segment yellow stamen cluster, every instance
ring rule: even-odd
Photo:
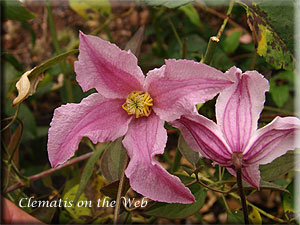
[[[135,114],[137,119],[138,118],[144,116],[149,116],[151,112],[151,106],[153,106],[153,100],[150,95],[146,92],[146,93],[139,91],[133,91],[127,96],[126,101],[122,106],[123,109],[130,115],[131,115]]]

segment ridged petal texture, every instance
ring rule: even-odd
[[[181,182],[179,178],[170,174],[159,164],[155,158],[155,154],[162,154],[166,145],[167,137],[167,133],[164,127],[164,121],[154,114],[146,118],[137,119],[133,120],[123,141],[124,146],[127,150],[130,157],[130,161],[126,171],[126,176],[129,178],[132,189],[149,198],[158,201],[162,201],[172,203],[191,203],[195,201],[194,197],[188,188],[185,187]]]
[[[246,72],[243,75],[241,70],[233,66],[227,73],[235,83],[227,89],[220,93],[216,105],[216,111],[217,123],[221,128],[230,147],[232,152],[243,152],[252,134],[257,128],[257,122],[264,105],[265,97],[265,92],[269,90],[269,85],[266,79],[256,71]]]
[[[141,90],[145,79],[143,74],[137,63],[137,58],[129,51],[123,51],[115,45],[98,37],[81,33],[80,32],[79,56],[79,60],[75,62],[76,79],[84,91],[94,88],[102,95],[108,98],[125,98],[132,91],[137,90]]]
[[[125,134],[128,128],[128,125],[132,118],[128,116],[126,112],[120,107],[124,100],[114,99],[109,99],[105,98],[99,94],[95,93],[82,100],[79,104],[72,103],[64,105],[56,109],[51,123],[48,135],[48,154],[52,167],[56,167],[58,165],[63,163],[73,156],[83,136],[91,139],[93,143],[112,141]]]
[[[179,60],[171,59],[165,61],[166,64],[162,67],[148,72],[145,85],[145,89],[149,92],[154,101],[153,110],[159,115],[161,119],[168,121],[172,121],[179,118],[186,110],[195,111],[195,104],[204,102],[211,99],[224,89],[233,83],[228,76],[223,74],[222,72],[207,65],[189,60]]]
[[[295,117],[275,118],[271,123],[264,127],[257,130],[257,123],[265,101],[265,92],[269,90],[269,85],[267,80],[260,74],[256,71],[249,71],[242,73],[240,69],[233,67],[226,73],[234,83],[229,87],[220,92],[216,105],[216,110],[217,124],[198,114],[194,113],[187,114],[170,124],[179,128],[187,142],[193,150],[199,152],[204,156],[223,166],[227,167],[228,171],[234,175],[236,175],[231,158],[232,153],[239,153],[243,154],[242,171],[243,179],[253,186],[259,188],[260,178],[259,164],[268,164],[288,151],[300,146],[300,140],[296,138],[300,133],[300,120]]]

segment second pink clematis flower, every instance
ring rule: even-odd
[[[257,129],[258,121],[260,114],[263,109],[265,100],[265,92],[269,90],[269,83],[263,76],[256,71],[247,71],[244,73],[235,66],[225,73],[230,76],[234,84],[220,93],[216,105],[216,112],[217,124],[203,116],[195,114],[188,113],[170,124],[179,128],[188,144],[196,151],[200,152],[203,156],[209,158],[222,166],[226,167],[231,174],[236,175],[235,167],[233,162],[237,156],[241,159],[242,165],[242,173],[243,179],[253,186],[259,189],[260,179],[259,165],[269,163],[286,152],[300,146],[300,141],[296,137],[300,132],[300,120],[295,117],[277,117],[269,124],[263,128]]]
[[[196,110],[194,104],[209,100],[222,90],[232,84],[229,78],[220,71],[203,64],[188,60],[165,60],[166,64],[160,68],[149,71],[146,79],[137,63],[137,58],[129,51],[123,51],[115,45],[96,37],[80,33],[79,60],[75,62],[75,70],[78,82],[84,91],[94,88],[98,91],[84,99],[78,104],[69,104],[61,106],[55,110],[48,137],[48,152],[50,163],[54,167],[65,162],[75,154],[82,137],[89,137],[93,143],[112,141],[124,135],[123,144],[127,150],[130,160],[125,173],[129,179],[131,187],[137,192],[153,200],[174,203],[194,203],[194,197],[188,188],[181,183],[179,178],[168,173],[155,159],[155,155],[163,153],[167,139],[167,133],[164,127],[164,122],[178,119],[184,112]]]

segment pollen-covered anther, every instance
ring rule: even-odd
[[[151,112],[151,108],[153,105],[153,100],[150,95],[146,92],[136,91],[132,91],[127,97],[125,102],[122,106],[123,109],[130,115],[131,115],[135,114],[137,119],[138,118],[144,116],[149,116]]]

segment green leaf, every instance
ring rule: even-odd
[[[206,197],[206,192],[199,184],[196,184],[189,186],[190,189],[194,196],[195,196],[196,202],[195,202],[191,204],[177,204],[179,203],[172,204],[157,202],[144,211],[145,214],[148,215],[167,218],[171,219],[175,219],[184,218],[193,214],[200,210],[200,209],[203,205]]]
[[[276,74],[276,75],[271,77],[272,80],[276,81],[280,80],[284,80],[288,82],[290,86],[293,86],[294,85],[295,77],[295,73],[292,71],[283,71]]]
[[[263,56],[266,60],[269,63],[276,69],[294,70],[295,65],[295,59],[292,51],[288,48],[289,44],[287,41],[287,37],[288,35],[293,42],[293,37],[292,32],[290,33],[287,32],[286,28],[291,28],[294,26],[289,22],[293,20],[293,7],[284,8],[286,7],[283,5],[288,5],[286,1],[276,1],[273,5],[272,10],[276,10],[277,14],[270,13],[271,10],[265,10],[265,7],[261,7],[261,4],[252,3],[252,6],[247,7],[247,12],[248,22],[249,26],[256,38],[257,42],[257,51],[258,55]],[[276,21],[278,21],[277,24],[281,23],[281,28],[283,25],[284,29],[282,30],[277,28],[275,29],[272,23],[275,17],[277,17]],[[287,36],[282,34],[287,33]]]
[[[34,209],[30,214],[39,220],[47,224],[51,224],[51,222],[54,216],[57,209],[56,207],[38,207]],[[59,201],[57,196],[51,201]]]
[[[42,73],[49,68],[54,65],[66,59],[67,57],[78,53],[79,51],[78,49],[74,49],[74,50],[69,51],[61,54],[48,60],[44,62],[38,66],[34,67],[34,68],[31,72],[29,76],[34,76],[38,75]]]
[[[78,200],[78,204],[76,204],[74,203],[76,192],[77,194],[79,185],[75,185],[68,191],[64,194],[62,199],[68,203],[68,207],[64,207],[65,209],[71,216],[76,221],[72,221],[74,222],[83,224],[86,221],[82,218],[91,217],[91,214],[92,216],[91,209],[87,206],[89,206],[89,201],[85,195],[84,194],[84,193],[81,194]]]
[[[75,204],[83,192],[89,180],[92,175],[95,165],[105,148],[106,148],[107,144],[105,144],[95,151],[93,155],[91,156],[87,162],[85,167],[82,173],[81,178],[79,185],[78,190],[75,197]]]
[[[178,148],[183,156],[191,163],[196,167],[197,162],[199,161],[200,155],[199,153],[192,150],[188,145],[184,139],[182,135],[181,134],[178,140]]]
[[[126,153],[127,154],[122,144],[122,138],[120,138],[110,144],[110,146],[106,149],[101,158],[100,166],[101,174],[110,182],[112,182],[120,179],[121,171],[124,166],[124,161]]]
[[[223,48],[226,53],[230,54],[234,52],[238,47],[240,42],[239,39],[240,41],[241,32],[239,31],[234,31],[230,33],[226,38],[223,44]]]
[[[102,176],[96,174],[96,173],[95,169],[94,172],[86,187],[84,191],[86,197],[92,202],[91,206],[92,212],[92,216],[95,217],[95,216],[100,214],[103,209],[102,210],[99,206],[98,208],[98,204],[101,200],[103,202],[105,198],[101,192],[102,187],[105,185],[106,181]]]
[[[288,85],[286,85],[276,86],[275,81],[271,79],[270,80],[270,92],[272,96],[272,98],[275,103],[278,107],[281,107],[288,101],[289,97],[289,89]]]
[[[272,162],[268,164],[260,166],[260,171],[261,179],[267,181],[272,181],[279,178],[282,175],[287,173],[288,172],[296,166],[299,168],[299,162],[294,162],[294,159],[300,158],[295,156],[294,154],[298,154],[291,151],[289,151],[284,155],[276,159]]]
[[[191,2],[194,2],[194,0],[144,0],[142,1],[149,5],[154,6],[164,6],[168,8],[174,8],[185,5]]]
[[[192,4],[189,4],[179,7],[179,10],[183,11],[189,19],[191,23],[192,23],[197,26],[201,26],[202,25],[200,19],[200,18],[197,11],[193,5]]]
[[[21,2],[17,0],[5,0],[1,1],[3,7],[4,17],[6,19],[16,20],[21,21],[25,21],[36,17],[36,15],[30,12],[22,6]]]
[[[287,189],[288,189],[290,193],[284,193],[282,199],[283,197],[283,209],[285,213],[288,213],[295,212],[294,204],[295,196],[296,198],[294,191],[294,180],[288,185]]]
[[[69,0],[70,7],[78,14],[82,17],[87,20],[97,20],[99,17],[99,15],[106,16],[110,14],[111,12],[111,8],[109,0]]]
[[[117,180],[101,188],[101,193],[113,199],[115,199],[117,198],[117,194],[120,180]],[[121,196],[125,196],[125,195],[130,187],[129,180],[125,175],[124,184],[124,185]]]
[[[265,1],[261,1],[256,3],[255,8],[260,11],[261,15],[263,15],[268,23],[274,30],[286,45],[290,52],[294,52],[294,23],[295,19],[294,15],[295,11],[295,2],[292,0],[276,0],[275,2]]]
[[[235,210],[230,213],[228,213],[227,218],[228,225],[229,224],[244,224],[244,217],[242,212],[237,210]]]
[[[11,54],[7,52],[2,52],[1,54],[1,58],[8,61],[9,62],[13,65],[15,69],[19,71],[23,71],[23,69],[24,69],[22,64],[20,64],[16,58]]]
[[[262,219],[260,214],[258,210],[257,209],[252,207],[252,209],[248,216],[250,220],[251,220],[253,224],[261,225],[262,223]]]

